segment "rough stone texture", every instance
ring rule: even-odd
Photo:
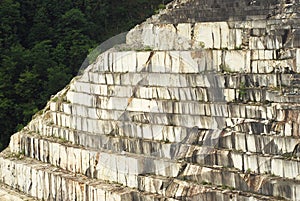
[[[33,201],[37,200],[37,199],[30,197],[27,196],[21,192],[17,192],[11,189],[8,186],[1,184],[0,189],[0,201]]]
[[[300,92],[299,5],[299,0],[178,0],[169,4],[166,9],[131,30],[127,35],[127,42],[103,53],[79,76],[73,79],[67,87],[51,98],[45,109],[38,113],[24,129],[12,136],[9,148],[0,154],[0,181],[14,189],[41,200],[139,200],[143,201],[158,200],[244,200],[300,200],[300,115]]]

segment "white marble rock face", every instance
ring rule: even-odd
[[[300,119],[299,94],[300,78],[299,74],[298,17],[284,14],[289,9],[299,9],[297,4],[291,4],[287,2],[265,7],[263,1],[253,1],[249,4],[244,1],[232,1],[232,5],[248,9],[249,13],[240,13],[246,17],[241,19],[237,16],[222,18],[225,13],[218,17],[209,15],[201,18],[201,12],[195,12],[193,18],[187,16],[183,11],[201,7],[200,0],[192,1],[173,1],[165,10],[129,31],[124,46],[116,47],[104,52],[79,76],[73,79],[67,87],[51,98],[44,110],[37,114],[25,128],[11,137],[9,148],[0,154],[0,183],[29,196],[13,193],[0,186],[0,199],[13,200],[19,199],[100,201],[121,200],[154,200],[205,200],[299,200],[300,194],[299,143]],[[265,12],[265,8],[275,16],[252,14]],[[217,6],[225,6],[224,1],[214,1]],[[277,8],[282,8],[279,14]]]

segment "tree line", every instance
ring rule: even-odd
[[[156,0],[55,0],[0,0],[0,133],[0,150],[6,147],[12,134],[25,126],[31,119],[32,115],[44,107],[50,96],[56,93],[66,85],[77,73],[83,61],[90,51],[102,42],[111,37],[117,34],[128,30],[148,17],[153,14],[166,3],[171,1]]]

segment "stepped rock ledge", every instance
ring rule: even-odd
[[[177,200],[210,201],[230,200],[241,201],[268,200],[300,200],[300,15],[300,0],[174,0],[164,9],[127,33],[125,43],[116,46],[100,54],[95,61],[85,69],[81,75],[74,78],[67,87],[51,98],[46,107],[34,116],[31,122],[21,131],[13,135],[8,148],[0,154],[0,200],[113,201],[173,201]]]

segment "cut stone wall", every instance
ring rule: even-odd
[[[34,116],[31,122],[21,131],[13,135],[9,146],[0,156],[0,182],[39,200],[80,200],[84,201],[109,200],[208,200],[300,200],[300,144],[299,136],[300,125],[299,106],[300,94],[300,52],[298,36],[300,22],[298,17],[299,1],[293,0],[190,0],[178,1],[169,4],[166,9],[129,31],[126,38],[126,44],[119,45],[99,55],[96,61],[84,70],[83,74],[73,79],[68,86],[51,98],[46,107]]]

